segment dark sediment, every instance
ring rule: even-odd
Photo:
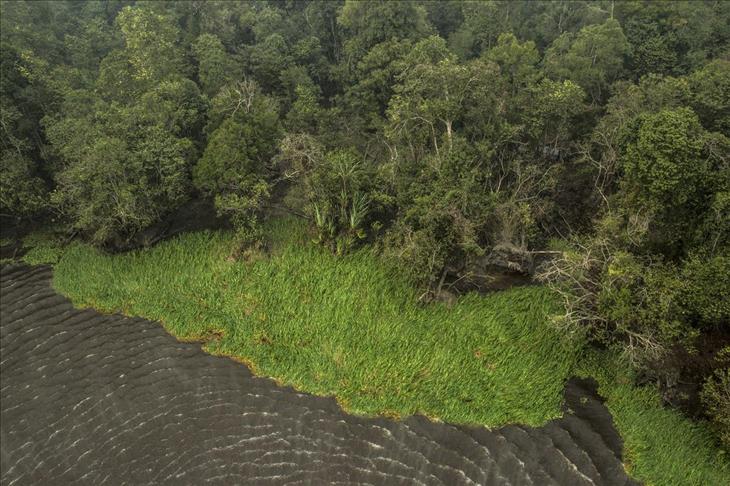
[[[339,484],[636,485],[626,475],[622,465],[620,440],[591,380],[571,379],[566,386],[565,416],[538,428],[514,425],[493,430],[431,422],[423,417],[411,417],[403,421],[357,417],[344,413],[332,398],[315,397],[252,375],[243,364],[204,353],[198,345],[178,342],[153,321],[76,309],[50,287],[51,269],[16,265],[0,270],[0,436],[0,481],[3,485],[46,484]]]

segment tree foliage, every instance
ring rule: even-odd
[[[276,102],[262,94],[254,83],[245,82],[226,86],[213,101],[213,111],[224,120],[211,131],[205,150],[194,169],[193,177],[196,187],[214,198],[218,212],[230,216],[243,244],[254,244],[260,240],[259,210],[269,194],[269,185],[266,179],[267,166],[274,155],[279,128],[278,108]]]
[[[545,60],[547,73],[554,77],[571,80],[587,91],[595,103],[602,103],[607,97],[610,85],[624,74],[624,62],[630,51],[629,44],[624,35],[620,24],[616,20],[612,19],[602,24],[586,26],[576,34],[565,33],[555,40],[546,53]]]

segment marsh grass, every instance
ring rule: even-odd
[[[311,243],[301,223],[290,219],[272,221],[267,228],[271,257],[244,262],[228,259],[234,244],[231,234],[203,232],[184,235],[142,252],[108,256],[79,243],[69,246],[56,266],[54,285],[78,305],[160,320],[173,335],[185,340],[206,340],[208,352],[236,357],[250,363],[256,372],[305,391],[323,395],[335,395],[344,408],[354,413],[402,416],[417,413],[454,422],[498,425],[513,422],[537,425],[559,415],[563,384],[577,359],[576,346],[564,341],[547,323],[547,317],[556,307],[549,293],[541,287],[520,288],[487,296],[467,295],[451,308],[441,303],[418,307],[413,289],[367,249],[339,258]]]
[[[576,374],[595,377],[599,383],[599,394],[604,397],[615,424],[624,441],[624,461],[630,474],[648,486],[661,485],[723,486],[730,484],[730,461],[705,422],[689,420],[677,411],[663,407],[657,391],[651,387],[636,387],[632,376],[626,371],[628,367],[615,356],[607,352],[592,351],[585,354],[576,369]]]
[[[230,259],[236,247],[231,233],[207,232],[185,234],[146,251],[110,256],[77,242],[62,249],[40,236],[29,254],[32,260],[55,263],[54,286],[80,306],[90,306],[106,312],[121,312],[157,320],[179,339],[205,341],[208,352],[232,357],[248,364],[256,372],[304,391],[335,396],[345,409],[353,413],[399,417],[416,413],[452,422],[497,426],[512,422],[539,425],[559,414],[564,379],[573,374],[595,377],[625,444],[625,461],[630,474],[648,485],[726,485],[730,467],[704,424],[691,421],[677,412],[663,408],[654,389],[636,387],[619,362],[610,353],[580,352],[580,343],[569,343],[550,326],[548,316],[556,311],[556,303],[544,287],[525,287],[483,296],[467,295],[450,308],[443,304],[416,305],[416,294],[406,281],[365,248],[346,257],[336,257],[312,243],[300,221],[277,218],[266,226],[269,255],[243,262]]]
[[[54,264],[58,263],[65,249],[62,238],[52,230],[34,232],[30,234],[23,239],[23,246],[29,249],[27,253],[23,256],[23,260],[28,263],[33,265],[48,264]]]

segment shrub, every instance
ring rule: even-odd
[[[376,188],[378,182],[376,173],[355,149],[349,149],[326,152],[324,148],[314,137],[303,134],[289,135],[282,141],[277,159],[284,178],[298,178],[298,183],[295,187],[304,199],[304,210],[314,224],[317,242],[329,247],[334,253],[341,254],[348,252],[366,237],[369,224],[373,223],[373,217],[383,199]]]
[[[708,378],[703,387],[701,396],[704,407],[712,422],[724,447],[730,451],[730,367],[726,367],[716,371],[712,376]],[[730,346],[721,354],[730,359]]]
[[[52,195],[52,202],[70,218],[74,228],[87,235],[95,244],[106,244],[118,239],[128,238],[157,221],[180,204],[187,195],[189,162],[195,149],[189,140],[176,138],[157,125],[146,128],[137,128],[138,133],[131,139],[104,134],[80,148],[79,152],[69,156],[67,165],[57,176],[58,187]]]

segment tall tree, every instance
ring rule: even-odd
[[[595,104],[602,104],[609,97],[609,88],[611,84],[625,75],[624,64],[630,50],[629,44],[625,37],[618,21],[611,19],[602,24],[585,27],[575,35],[566,32],[555,40],[546,53],[545,60],[545,68],[547,73],[557,79],[568,79],[578,84],[589,94]]]
[[[235,226],[241,245],[256,244],[260,239],[260,228],[258,218],[261,207],[268,195],[267,167],[275,152],[279,130],[278,107],[274,100],[262,94],[253,81],[244,81],[228,85],[222,89],[213,101],[213,108],[220,122],[213,128],[203,155],[193,170],[194,184],[206,194],[213,198],[218,212],[231,218]]]

